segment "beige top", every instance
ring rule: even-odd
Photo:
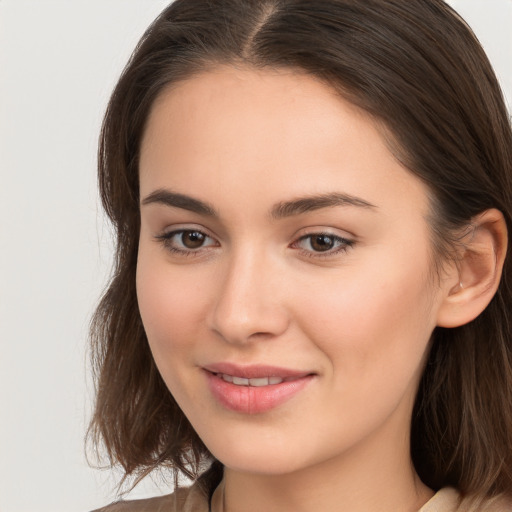
[[[175,493],[165,496],[147,499],[127,501],[120,501],[99,509],[94,512],[208,512],[208,499],[197,484],[189,488],[181,488]],[[460,501],[459,493],[451,488],[444,488],[436,493],[418,512],[512,512],[512,503],[501,501],[488,501],[477,506],[470,506],[467,500]]]

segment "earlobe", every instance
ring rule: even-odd
[[[452,268],[451,283],[447,288],[447,292],[438,311],[437,325],[441,327],[457,327],[465,324],[476,318],[488,305],[497,291],[501,276],[507,248],[507,229],[505,220],[502,213],[496,209],[489,209],[472,219],[470,232],[464,237],[458,261]]]

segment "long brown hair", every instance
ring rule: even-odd
[[[112,95],[102,129],[99,153],[99,185],[103,205],[117,233],[117,250],[113,277],[92,322],[92,350],[97,389],[96,407],[89,431],[95,441],[104,445],[111,463],[121,463],[126,475],[142,475],[164,465],[196,478],[212,458],[164,384],[152,359],[138,309],[135,286],[139,224],[138,162],[141,139],[151,106],[165,87],[219,64],[298,69],[331,85],[345,98],[366,111],[386,127],[395,156],[426,183],[431,195],[431,231],[438,262],[445,258],[452,244],[451,235],[487,208],[498,208],[504,214],[509,230],[512,226],[512,136],[510,122],[496,77],[475,36],[461,18],[441,0],[176,0],[154,21],[138,44]],[[507,258],[499,288],[489,307],[474,321],[457,329],[435,329],[430,354],[419,388],[412,419],[411,453],[415,467],[424,483],[435,490],[450,484],[464,493],[489,497],[512,491],[512,331],[510,326],[512,258]]]

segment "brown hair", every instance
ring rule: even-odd
[[[151,356],[138,309],[135,286],[139,224],[138,158],[141,140],[151,106],[165,87],[218,64],[299,69],[323,80],[383,124],[391,135],[395,156],[427,184],[431,193],[433,244],[441,261],[453,243],[451,235],[491,206],[502,211],[510,231],[512,208],[512,136],[510,122],[497,81],[479,42],[462,19],[441,0],[176,0],[154,21],[138,44],[112,95],[104,121],[99,148],[99,183],[102,202],[118,236],[114,275],[93,319],[92,331],[93,358],[98,396],[90,431],[97,443],[102,441],[111,463],[121,463],[126,475],[143,475],[158,467],[167,466],[196,478],[212,458],[175,402],[161,378]],[[510,326],[512,259],[507,257],[500,286],[490,305],[476,320],[459,328],[434,330],[430,354],[418,392],[412,419],[411,453],[417,471],[424,482],[434,490],[450,484],[464,493],[490,497],[512,490],[512,346]]]

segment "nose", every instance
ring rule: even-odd
[[[209,327],[228,343],[245,344],[258,339],[272,339],[284,333],[289,325],[289,315],[284,302],[283,293],[284,285],[281,272],[269,260],[264,258],[259,252],[251,251],[241,252],[224,262],[223,271],[217,276],[218,282],[216,294],[210,312]]]

